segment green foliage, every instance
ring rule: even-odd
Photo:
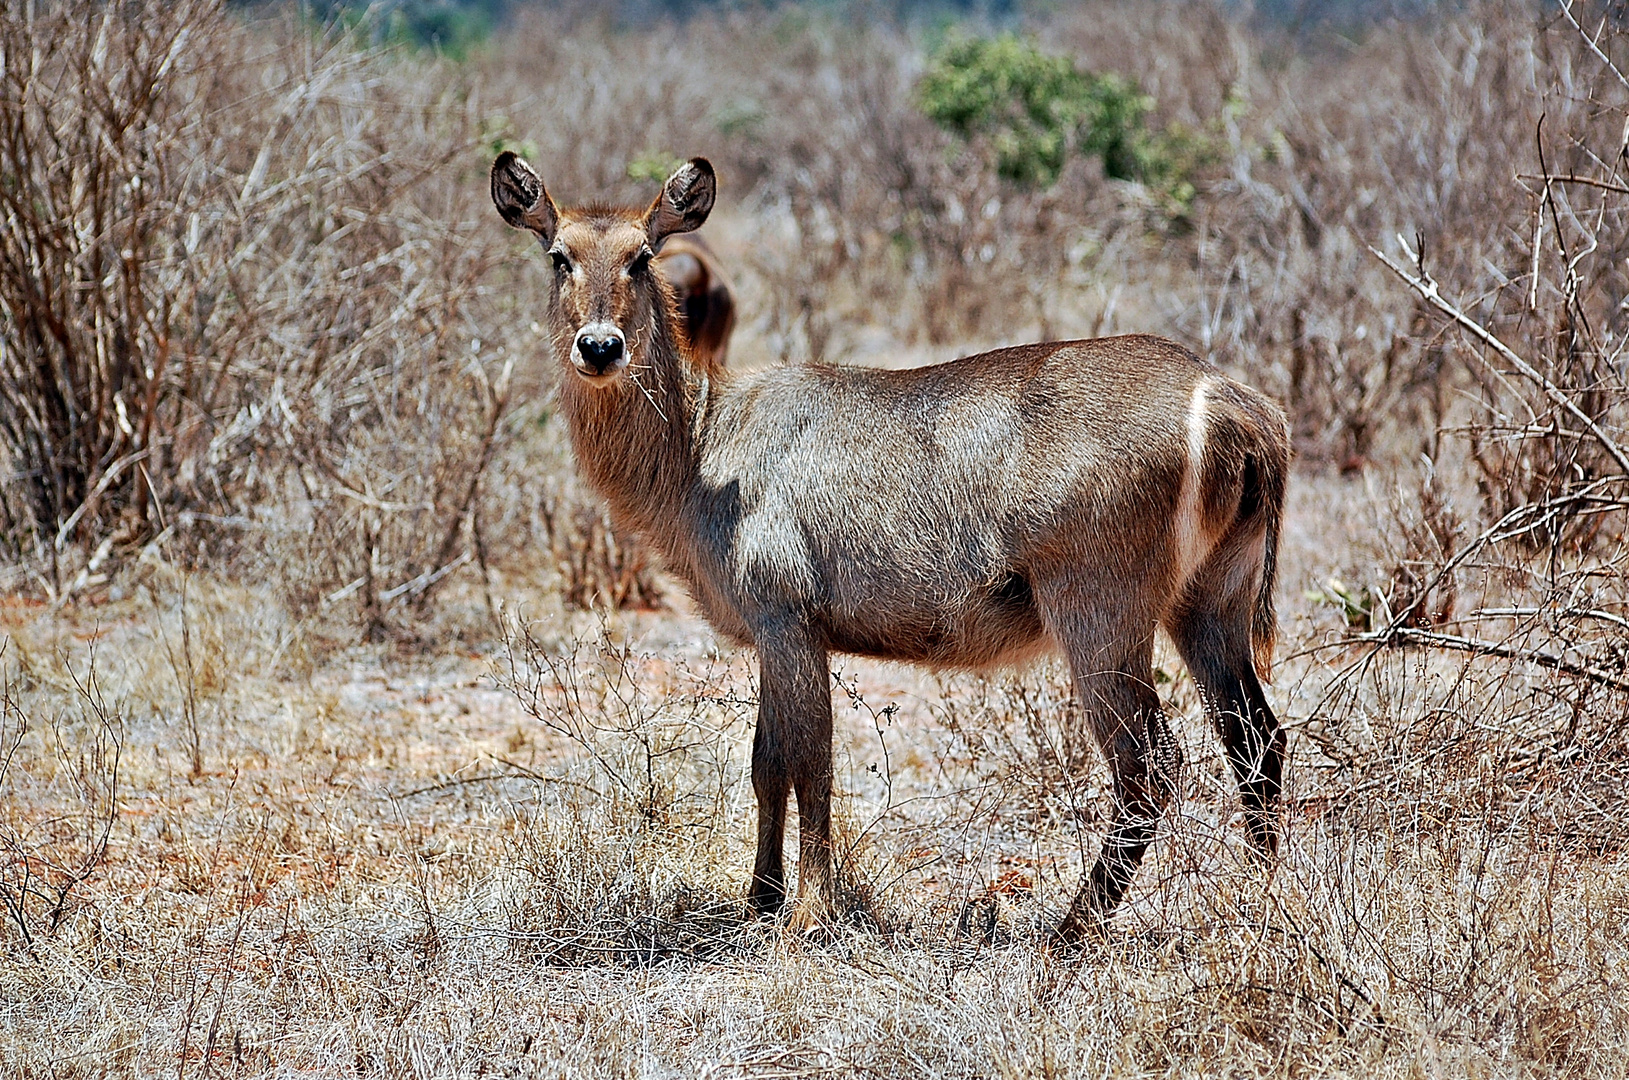
[[[755,137],[768,119],[768,114],[761,104],[749,98],[738,98],[726,102],[711,114],[710,120],[716,130],[725,137]]]
[[[936,52],[918,87],[918,102],[925,116],[965,139],[984,137],[995,151],[998,174],[1015,182],[1048,186],[1056,180],[1072,150],[1101,158],[1106,176],[1145,183],[1176,211],[1185,210],[1195,196],[1191,176],[1213,153],[1210,139],[1176,126],[1151,131],[1146,122],[1156,103],[1134,83],[1118,75],[1078,71],[1068,58],[1044,54],[1035,45],[1009,32],[993,38],[954,37]]]
[[[1005,177],[1024,183],[1052,184],[1064,163],[1069,134],[1082,123],[1093,81],[1075,70],[1068,58],[1047,56],[1013,34],[1004,34],[991,39],[951,38],[932,60],[918,88],[918,99],[924,114],[944,128],[969,139],[982,134],[989,138],[996,152],[998,172]]]
[[[686,160],[665,150],[656,150],[643,153],[627,164],[626,172],[630,179],[639,180],[650,180],[660,183],[665,181]]]
[[[1081,148],[1102,158],[1106,174],[1112,178],[1132,180],[1143,179],[1151,158],[1151,140],[1146,128],[1146,118],[1156,105],[1153,99],[1123,77],[1111,73],[1090,76],[1086,109],[1083,114],[1080,130]]]
[[[535,162],[538,158],[538,150],[536,144],[528,140],[520,140],[515,135],[511,121],[504,115],[494,115],[482,119],[478,124],[477,137],[485,159],[485,165],[489,168],[493,161],[504,151],[512,151],[527,160]]]
[[[433,0],[419,0],[403,5],[389,15],[388,36],[395,41],[437,51],[455,60],[463,61],[473,47],[483,42],[490,33],[490,22],[486,13],[480,8]]]
[[[359,33],[374,44],[388,44],[432,50],[461,63],[472,50],[486,40],[502,7],[501,0],[398,0],[388,3],[359,3],[354,0],[319,0],[312,10],[323,19]]]
[[[1375,595],[1371,588],[1352,588],[1336,578],[1330,578],[1322,589],[1307,589],[1303,595],[1309,601],[1315,604],[1332,607],[1339,611],[1346,626],[1360,632],[1370,632],[1373,624]]]

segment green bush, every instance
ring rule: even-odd
[[[491,16],[479,5],[464,5],[433,0],[419,0],[402,5],[389,15],[387,35],[394,41],[439,52],[455,60],[464,60],[472,48],[484,42],[490,34]]]
[[[1046,54],[1021,37],[1008,33],[992,38],[954,37],[935,53],[918,87],[918,103],[927,117],[965,139],[985,137],[995,152],[998,174],[1015,182],[1044,185],[1055,182],[1071,151],[1100,157],[1107,177],[1142,182],[1178,209],[1185,209],[1195,195],[1191,175],[1211,154],[1208,139],[1176,127],[1150,131],[1146,122],[1156,103],[1134,83],[1118,75],[1078,71],[1068,58]]]
[[[1091,80],[1077,72],[1067,58],[1047,56],[1009,33],[992,39],[963,38],[950,40],[933,59],[917,90],[923,112],[939,125],[967,139],[987,135],[995,149],[999,174],[1019,182],[1051,184],[1064,164],[1069,132],[1080,124],[1090,96]]]
[[[376,45],[390,44],[434,51],[456,61],[467,60],[470,51],[485,42],[504,7],[502,0],[392,0],[382,3],[366,3],[355,0],[319,0],[310,8],[317,17],[362,33],[365,39]]]
[[[668,151],[659,149],[645,152],[630,161],[626,168],[626,174],[631,180],[649,180],[661,184],[686,160]]]

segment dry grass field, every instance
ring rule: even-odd
[[[1629,47],[1616,6],[1460,3],[1422,19],[1286,29],[1206,4],[1104,2],[1037,9],[1005,28],[869,19],[865,6],[735,7],[652,24],[529,9],[460,59],[266,10],[200,4],[0,5],[0,978],[0,1074],[8,1077],[917,1076],[1619,1077],[1629,1071],[1629,352]],[[1157,678],[1187,758],[1180,796],[1108,937],[1074,953],[1045,947],[1110,812],[1106,769],[1076,726],[1061,665],[983,677],[840,659],[834,677],[843,923],[812,937],[745,916],[754,816],[747,764],[757,692],[753,654],[721,645],[634,539],[617,533],[577,479],[551,400],[539,255],[492,212],[485,169],[504,147],[524,150],[561,200],[648,201],[670,160],[705,153],[720,171],[720,204],[704,233],[731,274],[741,314],[730,362],[916,364],[1022,341],[1140,331],[1168,334],[1287,404],[1298,452],[1280,561],[1281,642],[1270,698],[1289,731],[1284,851],[1270,872],[1251,857],[1233,784],[1188,674],[1162,642]],[[948,40],[1006,30],[1148,94],[1139,179],[1076,151],[1044,182],[1005,173],[999,132],[963,137],[926,117],[920,85]]]

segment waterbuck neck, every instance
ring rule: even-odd
[[[703,416],[710,385],[707,376],[693,369],[677,340],[671,298],[662,287],[647,325],[629,335],[630,361],[624,377],[613,387],[595,388],[567,372],[560,387],[560,398],[581,475],[605,498],[618,522],[661,541],[674,528],[698,473],[698,420]]]

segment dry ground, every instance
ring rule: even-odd
[[[1492,757],[1446,742],[1400,769],[1380,708],[1349,710],[1377,727],[1333,736],[1316,721],[1349,651],[1305,652],[1332,635],[1333,612],[1300,598],[1298,586],[1344,571],[1323,540],[1372,534],[1376,503],[1357,481],[1301,478],[1286,538],[1286,648],[1274,697],[1293,732],[1287,854],[1270,878],[1250,865],[1221,761],[1178,664],[1161,663],[1189,759],[1184,795],[1110,941],[1079,956],[1049,956],[1041,946],[1100,834],[1104,772],[1093,758],[1074,788],[1057,765],[1067,715],[1056,669],[993,682],[844,660],[836,694],[850,923],[815,941],[743,918],[753,808],[744,772],[754,690],[750,655],[718,651],[705,627],[681,613],[568,614],[522,582],[499,582],[508,639],[425,651],[386,646],[316,652],[262,595],[173,570],[157,552],[98,602],[60,609],[14,599],[6,605],[5,836],[55,882],[107,819],[107,854],[70,893],[55,929],[41,899],[7,925],[0,1069],[16,1076],[189,1075],[890,1075],[1617,1075],[1623,1063],[1629,865],[1613,838],[1584,843],[1556,832],[1542,777],[1494,775]],[[1442,701],[1475,672],[1411,657],[1375,677],[1399,699]],[[116,783],[92,755],[103,722],[118,750]],[[1384,767],[1341,766],[1342,740],[1365,745]]]

